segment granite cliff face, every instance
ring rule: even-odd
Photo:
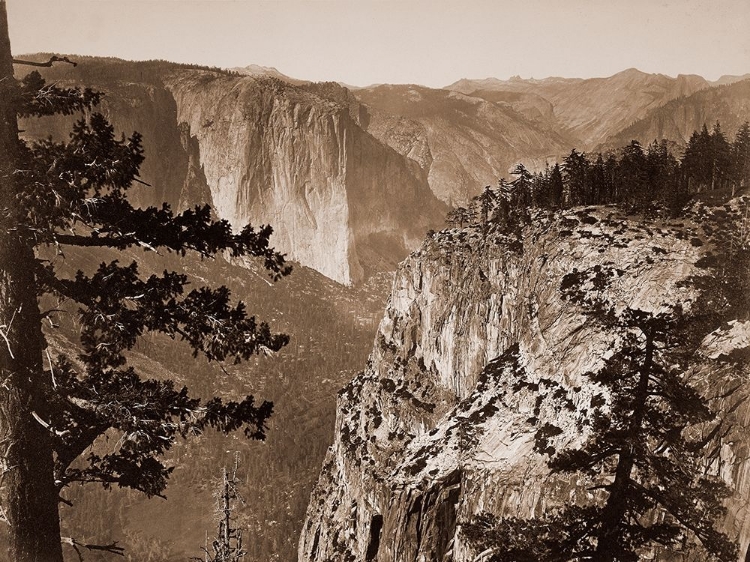
[[[201,161],[218,215],[229,220],[236,229],[249,222],[273,224],[275,246],[295,260],[347,285],[383,268],[382,261],[390,268],[418,244],[428,229],[441,223],[445,209],[432,195],[420,168],[364,131],[346,105],[318,94],[320,89],[299,87],[271,79],[240,78],[196,71],[171,75],[164,81],[177,102],[177,122],[186,124],[199,143]]]
[[[593,325],[576,305],[562,299],[559,286],[566,273],[611,264],[618,268],[618,280],[606,289],[608,298],[621,305],[657,312],[678,302],[689,308],[699,294],[686,279],[701,272],[696,265],[708,250],[706,225],[712,212],[702,209],[689,221],[641,220],[606,207],[573,210],[560,215],[536,214],[521,243],[492,233],[484,239],[480,229],[445,230],[430,238],[400,266],[366,369],[339,393],[335,443],[328,453],[309,506],[299,546],[299,560],[468,561],[476,559],[461,535],[461,525],[480,511],[528,517],[577,494],[586,494],[570,480],[550,477],[544,457],[533,451],[535,424],[550,420],[566,430],[554,440],[557,447],[574,444],[583,437],[578,427],[595,390],[580,375],[598,367],[617,339]],[[739,537],[743,555],[750,540],[750,522],[745,512],[750,491],[747,435],[737,428],[721,439],[711,468],[735,488],[723,526],[732,537]],[[710,396],[719,396],[735,383],[717,359],[750,343],[750,323],[732,322],[706,339],[690,375]],[[744,404],[729,413],[738,428],[750,420],[750,409]],[[565,406],[550,398],[558,389],[573,390],[574,399]],[[736,202],[726,208],[737,217]],[[718,407],[732,410],[729,400]]]
[[[178,208],[207,202],[236,229],[248,224],[271,224],[275,231],[271,242],[290,259],[310,267],[343,284],[356,283],[379,271],[390,270],[420,243],[426,231],[442,224],[447,208],[431,193],[425,172],[415,163],[364,131],[368,112],[337,84],[295,84],[270,76],[244,76],[233,73],[188,67],[162,62],[130,63],[125,61],[82,58],[77,68],[48,70],[44,75],[59,83],[88,85],[105,93],[102,109],[118,131],[140,131],[144,137],[146,157],[141,177],[155,188],[134,190],[139,204],[158,204],[166,200]],[[66,133],[72,119],[59,118],[29,124],[28,136]]]

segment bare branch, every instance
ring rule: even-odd
[[[72,61],[67,57],[52,56],[48,61],[44,62],[27,61],[18,59],[13,59],[13,64],[25,65],[29,66],[42,67],[52,67],[53,63],[58,62],[64,62],[70,64],[75,67],[77,64],[76,62]]]
[[[124,557],[125,548],[118,546],[117,540],[107,545],[100,545],[83,543],[71,537],[61,537],[61,543],[72,546],[78,555],[79,560],[83,560],[79,547],[84,548],[90,551],[102,551]]]

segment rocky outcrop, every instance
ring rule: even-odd
[[[429,239],[400,266],[366,369],[339,393],[335,443],[328,453],[310,503],[299,546],[299,560],[468,561],[476,557],[464,541],[460,525],[482,511],[528,517],[585,492],[574,481],[550,477],[545,457],[533,450],[536,426],[548,419],[564,429],[554,446],[573,445],[583,437],[582,422],[595,390],[581,375],[598,367],[616,343],[616,336],[593,325],[577,306],[561,298],[560,285],[566,273],[611,264],[618,269],[617,281],[604,290],[608,299],[621,305],[657,312],[678,302],[689,308],[699,294],[686,279],[701,271],[696,265],[708,250],[700,221],[645,220],[623,216],[611,207],[570,211],[558,216],[538,212],[520,240],[482,233],[478,228],[444,230]],[[745,513],[750,490],[747,480],[747,437],[738,429],[719,443],[713,466],[735,490],[723,528],[739,539],[744,553],[750,539],[750,523]],[[749,323],[735,322],[708,337],[691,376],[707,392],[719,397],[735,382],[716,359],[748,344]],[[744,405],[731,412],[739,429],[750,415],[750,408]],[[566,402],[552,399],[559,390],[574,397]],[[732,401],[719,402],[719,407],[732,410]]]

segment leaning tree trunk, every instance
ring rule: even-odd
[[[18,146],[17,118],[14,98],[17,85],[14,77],[7,22],[6,2],[0,0],[0,510],[0,515],[9,525],[10,559],[16,562],[62,562],[57,491],[54,483],[51,438],[48,432],[36,418],[45,419],[45,376],[42,364],[42,338],[40,317],[35,288],[33,247],[17,227],[20,213],[16,206],[14,179]]]

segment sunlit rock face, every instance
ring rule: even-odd
[[[335,83],[310,84],[259,74],[247,75],[193,68],[162,62],[135,63],[113,59],[83,58],[79,67],[44,71],[57,84],[90,86],[105,93],[99,110],[110,120],[118,134],[142,133],[146,159],[141,170],[141,179],[151,187],[139,184],[131,192],[136,205],[160,205],[165,200],[178,210],[204,203],[212,204],[218,217],[229,221],[235,229],[252,225],[271,224],[274,230],[272,244],[291,259],[344,284],[358,283],[376,272],[395,270],[396,265],[418,246],[428,230],[440,227],[448,209],[430,190],[427,174],[418,164],[365,132],[370,113],[345,88]],[[51,134],[60,140],[66,139],[74,117],[58,116],[24,122],[25,136],[36,139]]]
[[[562,298],[560,287],[565,274],[599,266],[614,266],[619,275],[605,290],[607,298],[621,305],[659,313],[677,303],[689,308],[698,292],[685,280],[703,271],[695,265],[707,250],[695,240],[705,235],[697,221],[645,220],[606,207],[566,211],[563,215],[537,214],[519,242],[494,234],[483,235],[480,228],[444,230],[429,239],[400,266],[366,369],[339,393],[334,445],[329,450],[307,512],[299,546],[299,560],[470,561],[476,557],[461,535],[461,525],[480,512],[528,517],[589,492],[576,486],[575,477],[551,477],[544,457],[533,450],[535,428],[549,420],[565,430],[553,440],[556,448],[578,444],[585,436],[580,424],[596,390],[583,374],[598,368],[617,343],[617,336],[594,325],[578,306]],[[730,414],[735,428],[724,437],[710,467],[736,489],[722,528],[740,540],[743,554],[750,539],[750,527],[745,512],[750,490],[747,459],[748,439],[741,429],[750,411],[744,404]],[[710,396],[719,396],[737,382],[719,359],[748,344],[748,324],[736,321],[706,338],[689,376]],[[716,399],[714,405],[728,413],[737,399]],[[559,388],[574,397],[568,403],[551,398]]]
[[[341,87],[296,86],[276,80],[185,71],[173,74],[165,81],[176,102],[178,123],[185,123],[199,144],[201,162],[217,214],[238,228],[248,223],[273,225],[275,246],[291,258],[347,285],[397,262],[418,245],[427,230],[440,224],[446,208],[431,194],[425,176],[418,166],[372,137],[359,126],[359,117],[346,102],[346,91]]]

